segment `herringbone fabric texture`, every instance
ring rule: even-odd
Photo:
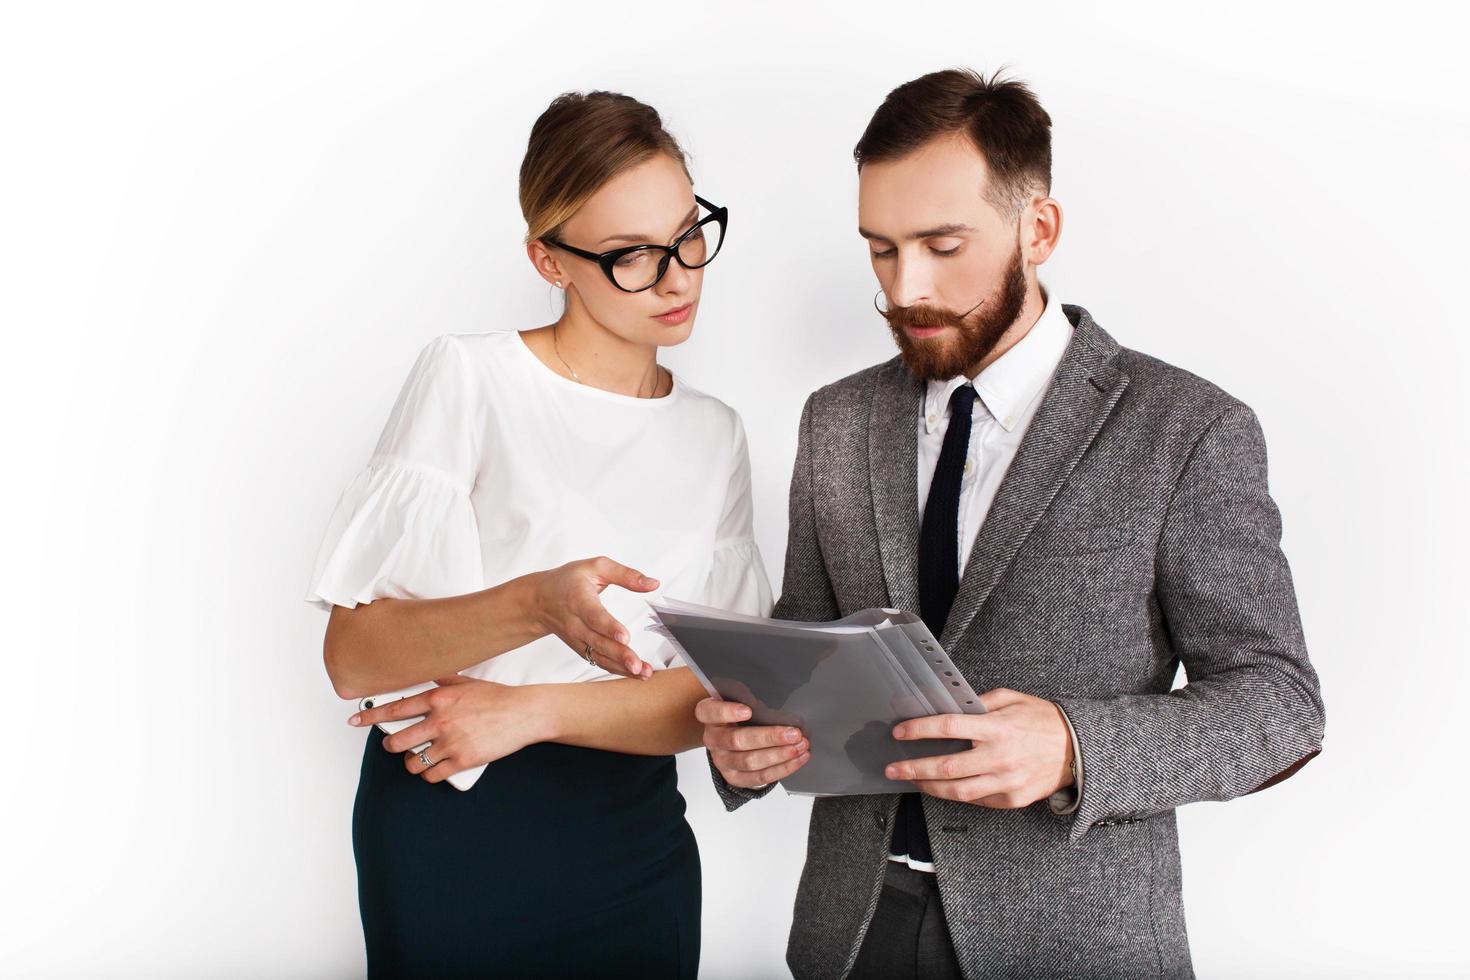
[[[1077,810],[1058,817],[1044,800],[1012,811],[922,797],[943,904],[958,957],[966,977],[1193,977],[1183,910],[1175,808],[1191,801],[1232,799],[1285,776],[1320,750],[1325,718],[1317,675],[1308,661],[1276,506],[1268,493],[1265,438],[1248,406],[1193,374],[1120,346],[1081,307],[1063,306],[1075,333],[974,543],[940,640],[977,690],[1010,688],[1059,702],[1076,728],[1086,777]],[[804,406],[790,496],[790,531],[778,617],[822,622],[874,605],[917,609],[916,431],[923,387],[896,358],[815,391]],[[842,978],[851,968],[881,888],[897,795],[816,799],[786,958],[796,978]],[[717,790],[731,810],[765,793],[730,787],[711,766]],[[1170,690],[1182,663],[1189,683]]]

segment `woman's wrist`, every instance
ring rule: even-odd
[[[514,606],[519,613],[522,628],[537,638],[543,637],[552,633],[552,627],[544,615],[544,608],[541,599],[541,587],[546,574],[543,570],[529,573],[511,580],[510,584],[514,586],[513,597]]]
[[[517,695],[523,700],[519,709],[529,722],[535,742],[556,742],[568,734],[563,699],[558,697],[559,686],[555,684],[533,684],[516,687]]]

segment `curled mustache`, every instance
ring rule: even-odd
[[[964,332],[967,326],[966,318],[984,303],[984,298],[969,310],[962,313],[956,313],[931,306],[892,307],[888,311],[878,310],[893,330],[900,330],[906,328],[926,329],[936,327],[953,327]]]

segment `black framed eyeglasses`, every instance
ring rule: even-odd
[[[687,269],[698,269],[710,263],[722,247],[728,218],[728,208],[715,206],[696,194],[695,201],[711,213],[699,220],[670,245],[647,244],[624,247],[600,253],[590,252],[551,238],[542,238],[544,243],[585,259],[597,262],[608,279],[618,288],[626,292],[639,292],[655,286],[667,272],[671,258]]]

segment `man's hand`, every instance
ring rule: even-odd
[[[731,786],[758,789],[787,777],[803,766],[810,757],[809,744],[799,729],[781,726],[743,726],[739,723],[752,717],[750,707],[736,702],[707,698],[696,704],[695,717],[705,726],[704,744],[710,752],[716,767]]]
[[[921,791],[932,796],[996,808],[1019,808],[1041,800],[1072,783],[1072,746],[1066,723],[1059,707],[1049,701],[1000,687],[979,696],[988,712],[978,715],[953,714],[928,716],[903,722],[892,730],[896,739],[953,738],[972,740],[973,748],[956,754],[901,761],[886,767],[887,778],[912,780]]]

